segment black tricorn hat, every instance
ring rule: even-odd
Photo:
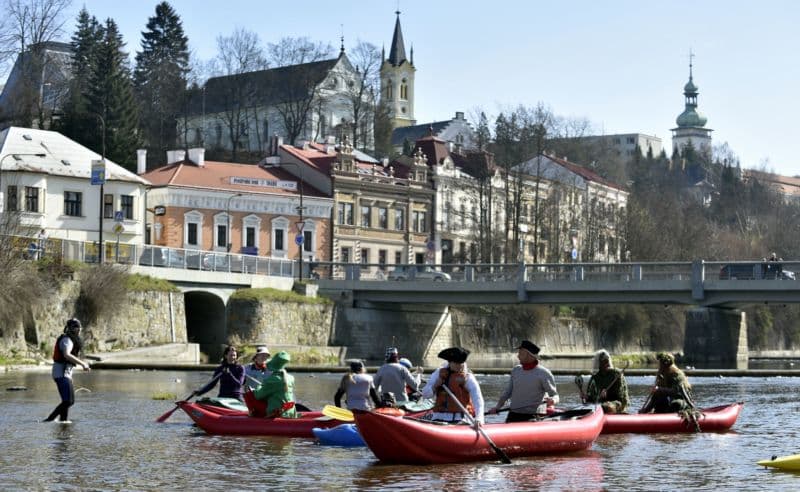
[[[518,348],[519,349],[524,349],[534,355],[538,355],[540,351],[540,348],[533,343],[527,340],[523,340]]]
[[[450,347],[439,352],[438,357],[445,360],[449,362],[462,363],[466,361],[470,351],[460,347]]]

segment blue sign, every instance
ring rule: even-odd
[[[574,261],[575,260],[578,258],[578,253],[577,249],[573,248],[571,252],[571,257]]]
[[[91,185],[103,185],[105,182],[105,165],[104,161],[98,160],[93,160],[91,166]]]
[[[121,222],[124,220],[123,217],[123,212],[121,211],[115,211],[114,214],[114,220],[117,222]]]
[[[298,245],[302,245],[304,241],[304,237],[303,233],[300,233],[296,235],[295,239],[295,243]]]

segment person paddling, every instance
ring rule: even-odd
[[[363,362],[359,360],[350,363],[350,369],[349,373],[343,376],[334,398],[335,406],[341,407],[341,398],[346,395],[347,408],[351,410],[355,409],[362,410],[370,410],[381,405],[377,393],[373,384],[373,377],[367,374]]]
[[[43,422],[53,422],[57,416],[61,422],[68,422],[68,410],[74,404],[75,394],[72,378],[72,373],[74,366],[81,366],[86,372],[90,370],[89,363],[81,360],[78,356],[82,348],[82,341],[80,337],[81,325],[79,319],[73,318],[67,321],[64,329],[64,333],[57,338],[53,352],[53,360],[52,375],[62,401]]]
[[[601,348],[596,354],[595,358],[598,370],[589,380],[586,395],[582,395],[584,402],[600,403],[605,414],[625,413],[629,402],[628,386],[622,370],[614,368],[609,352]]]
[[[674,365],[674,355],[664,352],[659,352],[656,357],[659,363],[659,367],[656,379],[656,384],[652,387],[649,399],[638,413],[668,413],[684,411],[693,407],[691,391],[691,386],[684,372]]]
[[[435,403],[431,413],[427,416],[430,420],[457,423],[467,419],[462,412],[461,406],[471,413],[478,425],[482,425],[484,421],[484,401],[479,384],[473,374],[467,368],[466,361],[470,351],[460,347],[453,347],[440,351],[438,357],[448,362],[434,372],[422,392],[424,398],[435,398]],[[446,386],[459,402],[454,401],[442,386]]]
[[[256,352],[253,356],[250,364],[245,367],[246,384],[249,389],[253,390],[261,383],[268,378],[271,372],[266,366],[267,361],[271,355],[267,347],[263,345],[256,347]]]
[[[385,357],[385,363],[378,370],[374,378],[374,383],[377,391],[382,399],[386,393],[390,393],[394,396],[394,400],[397,405],[401,405],[408,402],[407,386],[411,389],[411,393],[415,393],[419,391],[419,384],[406,367],[399,363],[399,353],[396,347],[391,347],[386,350]]]
[[[267,418],[283,417],[284,418],[295,418],[300,417],[294,407],[294,378],[284,369],[291,359],[290,354],[284,351],[280,351],[267,363],[267,367],[271,372],[270,376],[260,385],[254,391],[254,396],[259,400],[267,402],[266,415]]]
[[[218,381],[220,386],[218,397],[223,398],[233,398],[243,401],[243,391],[245,379],[245,369],[242,365],[238,363],[238,354],[237,349],[233,346],[227,346],[223,353],[223,358],[220,365],[214,371],[212,380],[201,388],[193,392],[192,396],[199,396],[204,394],[214,388]]]
[[[539,356],[540,348],[528,340],[523,340],[519,346],[517,356],[521,364],[512,369],[509,381],[495,406],[486,413],[495,414],[510,397],[511,405],[506,422],[518,422],[527,421],[546,413],[546,407],[555,405],[559,402],[559,398],[554,377],[550,370],[539,364]]]

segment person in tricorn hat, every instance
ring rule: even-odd
[[[397,405],[402,405],[408,401],[406,389],[406,385],[411,388],[412,393],[419,392],[418,383],[408,369],[399,363],[399,350],[395,347],[391,347],[386,350],[385,357],[385,363],[378,370],[374,378],[374,384],[377,392],[382,398],[385,393],[391,393]]]
[[[484,424],[484,401],[479,384],[473,374],[467,368],[466,361],[470,351],[460,347],[452,347],[439,352],[438,357],[448,362],[434,372],[422,392],[423,398],[435,398],[435,403],[429,418],[432,420],[456,423],[466,420],[460,407],[441,386],[446,385],[466,410],[470,412],[478,424]]]
[[[364,363],[359,360],[350,362],[350,369],[349,373],[343,376],[334,398],[335,405],[341,408],[341,397],[346,396],[347,408],[351,410],[355,409],[362,410],[370,410],[381,405],[373,383],[373,377],[367,374],[365,368]]]
[[[655,384],[651,389],[650,395],[644,406],[640,409],[639,413],[669,413],[682,411],[693,407],[691,387],[685,373],[676,366],[674,357],[671,353],[659,352],[656,357],[659,363],[659,367]]]
[[[271,373],[266,364],[271,355],[268,349],[265,345],[261,345],[256,348],[256,351],[251,360],[251,363],[245,367],[246,383],[249,389],[253,390],[261,383],[268,378]]]
[[[267,367],[271,372],[270,376],[259,386],[255,389],[254,394],[256,399],[267,402],[266,415],[267,418],[283,417],[284,418],[297,418],[298,415],[294,407],[294,378],[284,368],[291,360],[290,354],[284,351],[280,351],[267,363]],[[284,410],[284,405],[292,403],[292,407]]]
[[[506,422],[516,422],[527,421],[546,413],[546,407],[555,405],[559,402],[559,398],[554,377],[550,370],[539,364],[539,356],[540,348],[528,340],[523,340],[519,346],[517,356],[521,364],[512,369],[509,381],[495,406],[486,413],[496,414],[509,398],[511,402]]]

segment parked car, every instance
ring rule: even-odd
[[[721,269],[719,275],[720,280],[754,280],[768,279],[791,280],[795,280],[795,273],[791,271],[785,270],[780,262],[755,262],[751,263],[735,263],[724,265]]]
[[[140,265],[165,267],[180,268],[185,268],[184,256],[179,252],[170,248],[156,247],[145,247],[139,261]]]
[[[408,280],[412,278],[412,269],[417,269],[413,275],[413,279],[418,280],[449,281],[452,279],[449,274],[439,271],[428,265],[397,265],[388,275],[388,280],[403,281]]]

